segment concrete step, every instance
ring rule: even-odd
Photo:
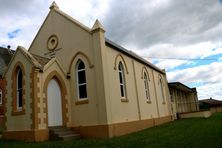
[[[50,140],[71,140],[78,139],[80,138],[80,134],[79,133],[75,131],[70,128],[64,127],[51,127],[49,128],[50,134]]]
[[[70,134],[68,135],[62,135],[59,137],[63,139],[62,140],[66,141],[69,140],[80,139],[80,134]]]

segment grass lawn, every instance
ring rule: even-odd
[[[24,147],[22,148],[31,147],[54,147],[52,148],[61,147],[104,147],[102,148],[109,147],[113,147],[117,148],[122,147],[128,147],[139,148],[143,147],[156,148],[162,147],[167,148],[165,147],[174,148],[222,148],[222,113],[217,113],[210,117],[206,119],[202,118],[184,119],[179,120],[169,123],[155,127],[151,128],[135,133],[124,136],[119,137],[105,140],[88,140],[84,139],[73,141],[42,142],[40,143],[30,143],[14,141],[8,141],[0,140],[0,148],[11,147]]]

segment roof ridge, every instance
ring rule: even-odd
[[[30,53],[23,47],[22,46],[18,46],[18,48],[21,52],[22,51],[23,54],[27,56],[28,60],[29,59],[31,63],[33,63],[36,67],[41,68],[41,64],[33,57],[31,53]]]

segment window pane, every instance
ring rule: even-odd
[[[147,80],[147,76],[145,72],[144,73],[144,79]]]
[[[122,66],[121,68],[122,64],[120,62],[118,66],[119,71],[122,71]]]
[[[18,100],[19,98],[18,104],[19,102],[18,107],[22,107],[22,90],[18,90],[19,95],[17,96],[19,97]]]
[[[78,70],[83,69],[85,69],[85,66],[83,62],[81,60],[78,66]]]
[[[22,88],[22,71],[20,69],[18,72],[18,89]]]
[[[120,85],[121,93],[121,97],[125,97],[124,90],[124,86],[122,85]]]
[[[86,79],[85,70],[83,71],[79,71],[78,74],[78,84],[86,83]]]
[[[119,72],[119,77],[120,87],[121,97],[125,97],[125,81],[124,74],[124,70],[123,66],[121,62],[120,61],[118,66]]]
[[[79,98],[87,98],[87,94],[86,85],[81,85],[83,86],[79,86]]]
[[[119,78],[120,84],[123,84],[122,75],[121,71],[120,73],[119,71]]]

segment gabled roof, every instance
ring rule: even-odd
[[[5,71],[6,70],[9,63],[14,53],[14,51],[6,48],[0,47],[0,76],[2,76]]]
[[[194,88],[190,88],[182,83],[180,82],[171,82],[167,84],[169,85],[168,86],[171,88],[177,89],[182,91],[189,92],[196,92],[196,89]]]
[[[43,66],[45,66],[51,59],[39,56],[40,55],[31,54],[38,62],[40,64]]]
[[[33,65],[34,66],[37,68],[40,68],[41,70],[42,66],[38,61],[39,60],[36,60],[32,54],[27,51],[24,47],[20,46],[18,46],[18,52],[19,50],[24,54],[25,58],[26,56],[27,58]]]
[[[67,76],[67,73],[60,63],[57,61],[56,57],[53,58],[49,60],[51,61],[47,61],[49,62],[45,64],[43,69],[42,70],[44,71],[48,69],[52,64],[56,63],[60,69],[61,71],[64,75],[65,76]]]
[[[6,70],[5,69],[4,74],[6,73],[11,64],[13,60],[19,51],[20,52],[21,52],[34,67],[42,70],[45,65],[51,60],[40,56],[29,53],[24,47],[20,46],[18,46],[17,49],[14,54],[12,58],[11,57],[11,61],[8,64],[8,66]]]

